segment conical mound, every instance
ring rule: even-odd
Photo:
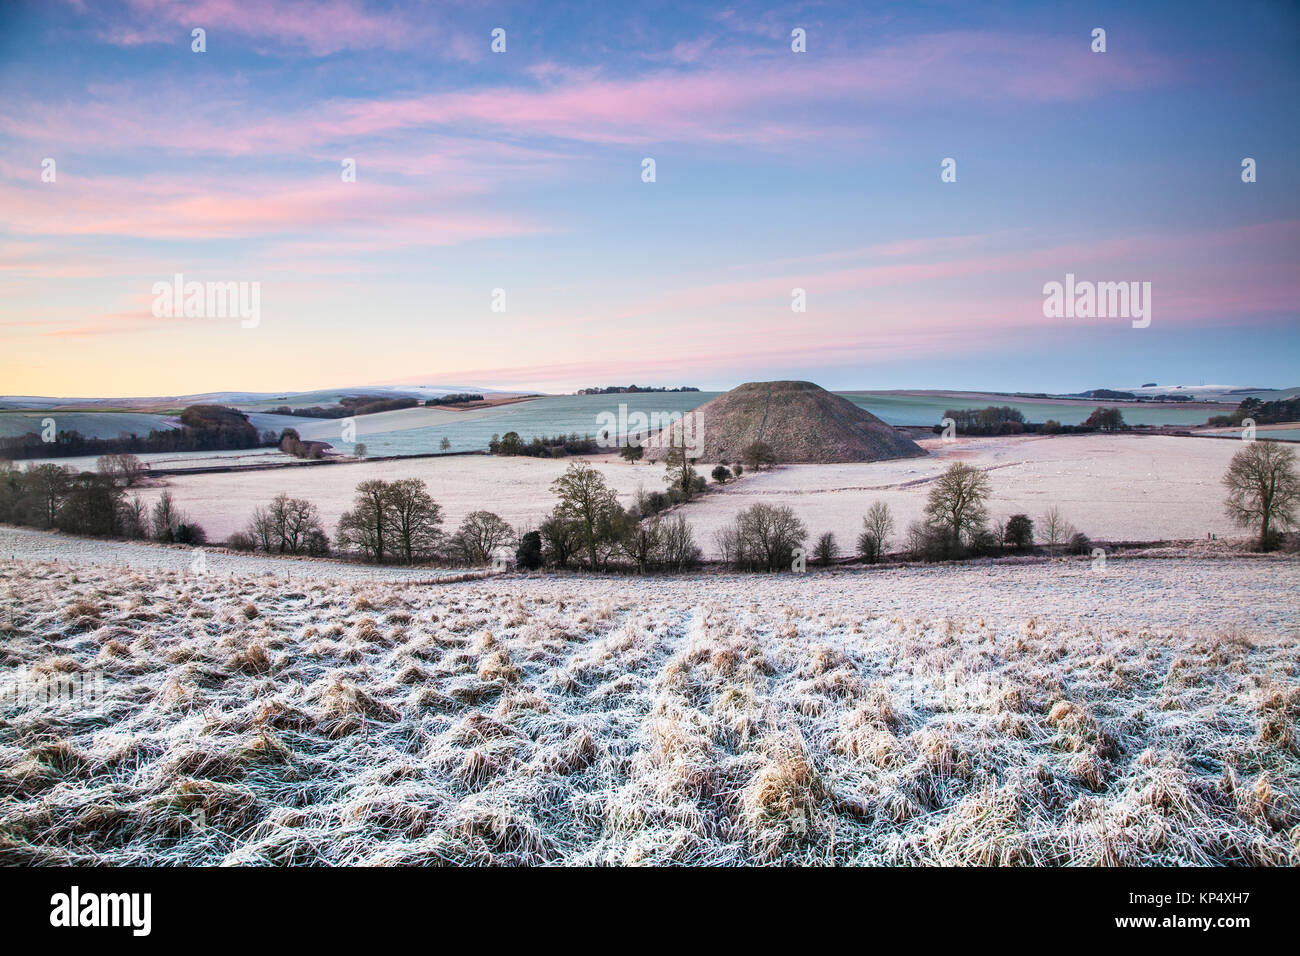
[[[705,462],[742,460],[744,448],[755,441],[770,446],[778,463],[826,463],[872,461],[926,455],[920,446],[861,407],[808,381],[776,381],[745,383],[687,413],[682,420],[646,442],[646,456],[654,461],[664,459],[669,443],[687,446],[689,456]]]

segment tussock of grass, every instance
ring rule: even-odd
[[[857,613],[800,601],[699,604],[697,586],[644,606],[630,602],[618,581],[562,579],[524,584],[477,579],[461,587],[325,583],[304,593],[267,577],[217,581],[114,571],[7,564],[0,580],[16,610],[4,640],[4,665],[53,678],[101,672],[109,698],[92,713],[32,702],[6,707],[0,728],[0,863],[216,864],[877,863],[918,865],[1300,864],[1299,649],[1286,637],[1232,627],[1199,631],[1074,625],[1056,620]]]

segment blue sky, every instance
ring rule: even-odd
[[[458,383],[554,390],[629,381],[721,388],[757,378],[800,377],[834,388],[992,388],[1052,391],[1158,382],[1300,385],[1298,152],[1300,17],[1294,4],[730,4],[479,4],[468,10],[431,3],[215,1],[85,3],[6,4],[0,21],[0,325],[5,393],[136,395],[223,389],[282,390],[387,382]],[[1042,286],[1071,272],[1082,280],[1152,282],[1152,324],[1134,329],[1126,317],[1044,318]],[[179,273],[190,281],[259,283],[259,322],[155,315],[153,285]],[[1256,159],[1258,181],[1241,182],[1242,157]],[[790,50],[794,27],[807,31],[807,53]],[[940,182],[943,158],[956,159],[956,182]],[[1091,52],[1093,28],[1106,29],[1106,53]],[[342,182],[342,159],[356,159],[357,182]],[[192,52],[192,28],[206,30],[206,52]],[[805,289],[807,311],[791,311],[792,289]],[[495,27],[506,30],[506,53],[490,50]],[[656,181],[641,181],[644,158],[656,160]],[[41,181],[45,158],[56,160],[56,181]],[[505,312],[491,311],[494,289],[505,290]]]

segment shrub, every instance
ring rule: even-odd
[[[1068,553],[1075,555],[1086,555],[1091,553],[1092,547],[1092,543],[1088,536],[1081,532],[1075,532],[1069,540],[1067,547]]]
[[[725,484],[731,477],[731,471],[726,467],[722,465],[718,465],[713,468],[711,475],[714,481],[719,484]]]
[[[238,551],[252,551],[256,549],[256,543],[251,535],[245,532],[234,532],[226,539],[225,546],[230,549]]]
[[[175,543],[194,546],[205,544],[207,540],[205,530],[196,523],[182,521],[177,525],[174,538]]]
[[[731,466],[732,474],[737,478],[741,477],[744,472],[744,466],[740,463],[736,463]]]
[[[839,549],[834,534],[830,532],[826,532],[819,537],[813,552],[814,559],[819,565],[828,566],[835,561],[839,553]]]
[[[987,529],[981,528],[970,534],[969,547],[971,553],[976,556],[990,556],[998,553],[1001,545],[999,536]]]
[[[541,535],[538,531],[528,531],[521,536],[519,545],[516,551],[516,563],[518,567],[528,570],[535,570],[543,564],[543,551]]]
[[[1020,550],[1024,550],[1033,546],[1033,522],[1026,514],[1015,514],[1008,519],[1004,532],[1003,543],[1010,547]]]
[[[752,470],[759,470],[768,468],[776,463],[776,455],[771,446],[761,441],[749,443],[742,451],[744,466]]]

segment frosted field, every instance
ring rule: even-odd
[[[930,458],[856,464],[783,466],[768,472],[748,474],[739,482],[695,500],[684,509],[706,554],[715,555],[713,532],[755,501],[792,506],[814,535],[833,530],[843,549],[852,549],[865,511],[876,498],[888,502],[895,515],[898,540],[908,523],[922,516],[928,483],[957,458],[988,469],[993,491],[990,513],[997,518],[1023,511],[1036,520],[1052,504],[1059,506],[1066,518],[1092,537],[1108,540],[1147,540],[1241,535],[1223,513],[1220,479],[1239,446],[1234,442],[1166,437],[1086,435],[1082,436],[924,440]],[[537,525],[554,505],[549,485],[572,461],[466,456],[339,465],[294,470],[174,477],[166,485],[181,506],[217,540],[245,526],[253,510],[281,491],[311,499],[320,508],[329,533],[350,504],[356,483],[371,478],[422,477],[445,510],[452,530],[469,511],[492,509],[518,528]],[[608,455],[593,460],[627,506],[639,484],[652,491],[665,489],[663,467],[644,463],[632,465]],[[163,489],[153,488],[140,492],[151,503]],[[699,469],[707,475],[713,463],[700,463]]]
[[[258,472],[168,477],[165,485],[140,491],[141,500],[151,503],[165,490],[169,490],[180,507],[206,528],[210,540],[223,540],[231,533],[245,528],[256,506],[263,505],[281,491],[313,501],[318,507],[331,537],[340,515],[351,507],[356,485],[364,480],[415,477],[425,480],[434,499],[442,505],[446,518],[444,529],[452,532],[466,514],[476,510],[493,510],[517,528],[538,525],[555,505],[549,484],[565,471],[572,459],[501,458],[473,455],[408,460],[361,462]],[[633,466],[605,455],[594,462],[628,506],[639,483],[651,490],[663,490],[663,468],[644,465]]]
[[[5,411],[0,414],[0,437],[16,437],[29,433],[42,434],[43,420],[53,417],[57,431],[76,431],[88,438],[116,438],[122,435],[135,434],[145,438],[152,430],[167,430],[179,427],[179,418],[149,413],[127,412]]]
[[[640,579],[558,576],[437,585],[346,581],[0,562],[0,660],[11,683],[0,723],[0,864],[394,864],[719,863],[1153,865],[1300,863],[1300,771],[1295,726],[1300,704],[1296,560],[1119,560],[1097,573],[1085,561],[778,575]],[[103,697],[60,709],[29,690],[98,673]]]
[[[274,448],[223,450],[182,453],[140,453],[135,455],[139,460],[153,468],[172,468],[197,469],[246,465],[271,464],[291,464],[299,460]],[[36,459],[25,459],[14,463],[20,468],[45,464],[53,464],[79,471],[97,471],[99,455]]]
[[[922,519],[929,483],[956,459],[987,469],[992,489],[990,516],[998,519],[1023,511],[1036,521],[1049,506],[1057,505],[1066,519],[1091,537],[1107,540],[1145,540],[1203,538],[1211,531],[1224,538],[1242,534],[1223,513],[1221,479],[1238,443],[1153,436],[1082,435],[1053,437],[965,438],[946,444],[937,438],[919,441],[931,458],[844,465],[792,465],[745,477],[738,485],[690,504],[687,514],[710,554],[714,530],[732,521],[738,511],[756,502],[790,505],[805,523],[813,539],[823,531],[834,531],[842,549],[853,549],[863,516],[872,501],[885,500],[896,518],[895,547],[911,521]]]

